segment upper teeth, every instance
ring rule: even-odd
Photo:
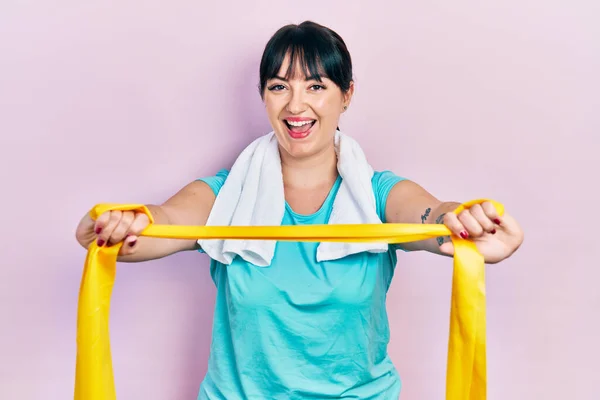
[[[312,123],[314,121],[310,120],[306,120],[308,121],[297,121],[299,122],[293,121],[287,121],[289,125],[293,126],[297,126],[297,127]]]

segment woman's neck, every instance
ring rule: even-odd
[[[310,157],[303,159],[295,159],[287,155],[281,155],[281,161],[284,184],[286,187],[297,188],[305,188],[318,187],[324,185],[331,185],[336,180],[338,175],[337,164],[337,157],[334,147],[332,146]]]

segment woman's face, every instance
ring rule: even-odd
[[[333,139],[341,114],[350,102],[353,91],[353,84],[347,93],[343,93],[337,85],[324,76],[321,82],[304,75],[302,65],[297,65],[295,69],[295,75],[288,80],[284,79],[289,63],[289,57],[286,57],[276,78],[267,81],[263,97],[269,119],[282,150],[293,158],[306,158],[324,151],[333,145]]]

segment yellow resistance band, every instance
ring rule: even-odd
[[[454,236],[444,224],[377,224],[246,227],[234,226],[219,227],[155,225],[149,210],[144,205],[130,204],[99,204],[92,209],[90,214],[94,220],[104,212],[112,210],[130,210],[147,213],[150,223],[144,231],[143,236],[186,239],[253,239],[262,240],[368,242],[403,243],[450,235],[455,248],[451,302],[450,323],[447,364],[446,400],[486,400],[486,320],[484,260],[473,242]],[[94,242],[89,247],[84,267],[79,296],[77,324],[77,355],[74,400],[116,400],[109,336],[109,317],[111,296],[115,278],[117,258],[121,244],[99,247]],[[458,213],[471,206],[489,200],[474,200],[461,205],[453,212]],[[504,206],[490,199],[499,214],[503,216]]]

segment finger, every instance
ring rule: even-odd
[[[128,231],[128,235],[125,240],[125,246],[131,248],[136,247],[138,237],[147,226],[148,226],[149,222],[148,216],[142,213],[135,214],[134,220],[130,226]]]
[[[482,208],[487,217],[494,223],[497,225],[501,225],[502,220],[497,211],[495,207],[491,202],[487,201],[486,201],[481,204]]]
[[[124,240],[129,231],[130,226],[133,221],[135,216],[133,211],[123,211],[121,215],[119,222],[110,235],[109,242],[113,244],[119,243]]]
[[[481,226],[485,232],[496,234],[494,222],[487,216],[482,206],[478,204],[476,204],[469,209],[470,213]]]
[[[98,216],[97,218],[94,225],[94,230],[97,235],[99,235],[106,226],[108,224],[111,214],[111,212],[105,212]]]
[[[137,249],[137,236],[133,235],[127,235],[120,250],[120,254],[124,255],[126,254],[130,254],[134,253]]]
[[[439,248],[442,253],[447,255],[452,256],[454,255],[454,247],[452,242],[445,242],[447,243],[443,243]]]
[[[468,232],[469,236],[476,237],[480,237],[484,232],[483,228],[471,214],[469,210],[463,210],[458,216],[458,220],[461,222]]]
[[[108,242],[114,230],[118,225],[122,215],[121,211],[111,211],[109,218],[106,224],[102,229],[102,230],[98,236],[98,246],[102,246]]]
[[[454,235],[461,237],[465,239],[469,236],[465,228],[459,220],[455,213],[447,213],[444,217],[444,225],[446,225]]]
[[[129,234],[139,236],[142,232],[148,225],[149,223],[149,219],[147,215],[142,213],[137,213],[129,229]]]

